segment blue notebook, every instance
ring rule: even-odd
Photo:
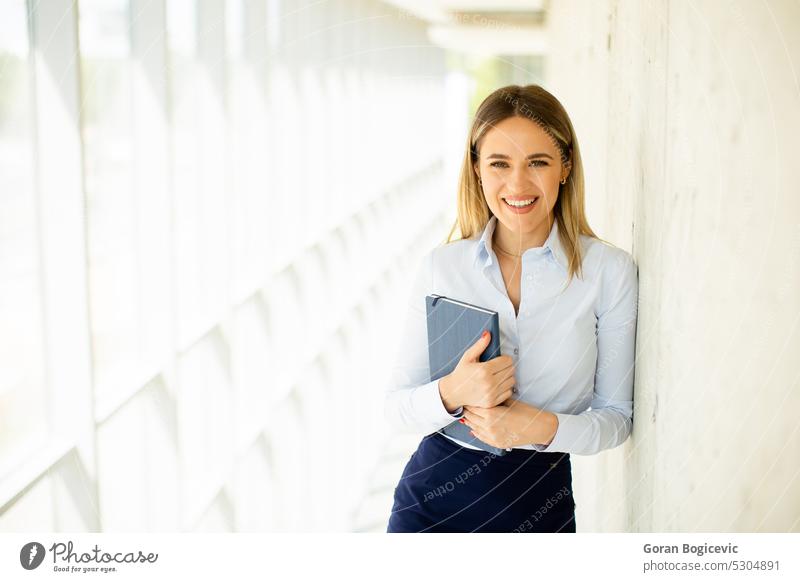
[[[500,355],[499,317],[497,312],[440,295],[433,294],[426,297],[427,326],[430,370],[430,381],[436,380],[452,372],[467,349],[477,341],[484,330],[491,332],[491,341],[478,360],[484,362]],[[506,454],[507,450],[489,445],[471,435],[469,427],[456,420],[438,431],[498,456]]]

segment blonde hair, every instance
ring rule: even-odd
[[[538,85],[511,85],[496,90],[484,99],[476,111],[470,131],[460,173],[457,196],[457,218],[444,244],[472,237],[483,231],[492,215],[481,190],[474,167],[478,159],[477,145],[488,131],[503,120],[514,116],[527,118],[536,123],[552,138],[561,155],[561,163],[572,162],[572,167],[565,184],[559,186],[559,194],[553,210],[558,226],[560,239],[569,261],[567,286],[575,274],[582,278],[582,262],[583,254],[579,236],[583,234],[601,240],[591,229],[585,216],[584,199],[585,195],[583,170],[579,147],[571,121],[562,104],[550,93]],[[460,238],[452,238],[457,228],[460,232]]]

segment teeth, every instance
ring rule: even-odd
[[[530,205],[534,203],[536,199],[531,200],[526,202],[517,201],[513,201],[505,199],[504,199],[507,204],[511,206],[518,207],[524,207]]]

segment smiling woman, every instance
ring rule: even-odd
[[[501,121],[485,135],[478,146],[478,160],[474,166],[488,206],[495,215],[532,215],[523,222],[514,218],[517,236],[507,229],[498,229],[495,244],[518,255],[523,248],[541,245],[549,232],[548,224],[541,219],[551,213],[556,202],[559,182],[564,183],[569,172],[569,163],[561,163],[554,157],[558,155],[556,144],[542,128],[529,119],[522,117],[511,117]]]
[[[394,379],[386,397],[386,418],[398,428],[429,432],[407,464],[397,487],[388,531],[493,532],[576,532],[570,454],[591,455],[617,446],[627,439],[632,429],[633,371],[638,291],[637,268],[630,254],[597,238],[585,219],[583,173],[577,139],[567,113],[555,97],[537,85],[503,87],[488,96],[476,111],[462,164],[457,203],[457,223],[462,236],[428,252],[416,276]],[[438,294],[498,312],[501,358],[479,362],[488,340],[479,340],[466,349],[453,372],[431,382],[426,324],[425,295]],[[481,442],[508,450],[504,456],[486,455],[484,451],[439,431],[458,417]],[[509,377],[517,388],[516,395],[506,396]]]
[[[563,106],[553,95],[537,85],[511,86],[499,89],[485,100],[476,114],[462,166],[458,196],[459,214],[447,241],[452,241],[457,226],[463,239],[481,231],[491,216],[497,216],[499,223],[494,235],[494,242],[510,256],[519,256],[528,248],[541,246],[551,230],[553,221],[557,219],[569,260],[570,278],[576,272],[580,273],[581,251],[578,241],[580,234],[598,238],[589,226],[584,214],[584,190],[582,161],[575,132]],[[521,213],[526,215],[524,220],[518,217]]]

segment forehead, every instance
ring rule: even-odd
[[[479,150],[482,154],[501,153],[512,156],[520,156],[524,157],[532,153],[543,152],[554,153],[556,148],[551,137],[537,124],[529,119],[521,117],[511,117],[498,122],[486,132],[479,146]]]

